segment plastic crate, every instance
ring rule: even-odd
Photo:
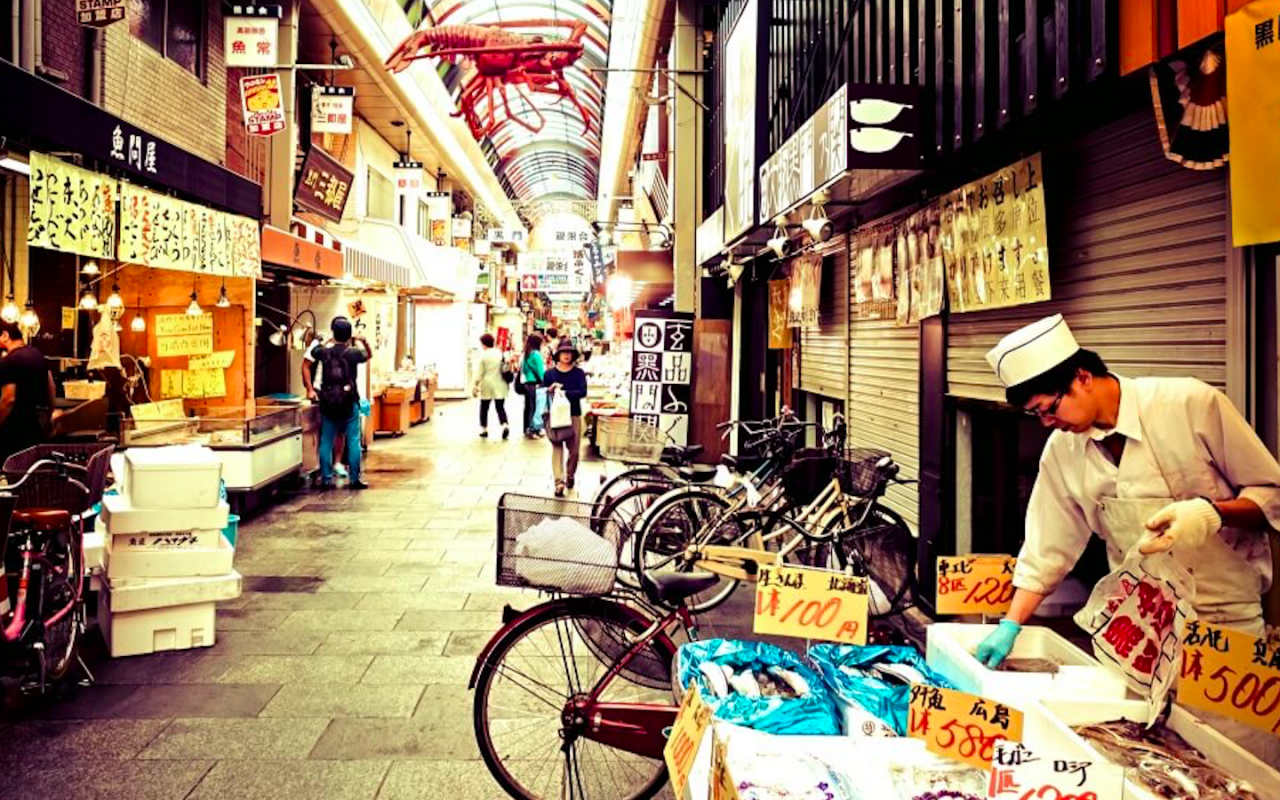
[[[617,568],[617,558],[623,542],[623,536],[616,522],[594,516],[592,504],[551,498],[504,493],[498,504],[496,582],[500,586],[531,588],[555,593],[593,595],[605,594],[612,590]],[[593,561],[586,561],[567,547],[564,553],[531,555],[520,553],[519,537],[540,525],[562,520],[584,526],[608,543],[614,555],[612,567]]]

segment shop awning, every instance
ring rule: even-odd
[[[326,279],[343,277],[344,255],[334,248],[265,224],[262,233],[262,260],[264,265],[270,267],[281,267],[301,274],[306,277]]]

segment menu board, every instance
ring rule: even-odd
[[[116,206],[120,183],[114,178],[87,170],[38,152],[32,152],[30,158],[31,167],[27,245],[98,258],[114,258],[116,249]]]
[[[258,222],[250,218],[221,212],[174,198],[125,182],[121,192],[121,215],[119,260],[152,267],[238,277],[259,277],[261,273],[261,251]]]

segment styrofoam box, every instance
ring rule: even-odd
[[[961,690],[1007,703],[1012,707],[1021,709],[1027,704],[1048,696],[1106,700],[1127,698],[1128,692],[1123,675],[1102,665],[1091,656],[1052,630],[1037,626],[1024,626],[1015,643],[1009,658],[1048,658],[1060,665],[1057,673],[1018,673],[988,669],[973,656],[978,646],[997,626],[953,623],[935,623],[927,627],[926,661],[929,665],[949,679]]]
[[[84,568],[85,574],[91,574],[102,569],[105,557],[105,534],[101,531],[84,532],[82,543],[84,558]]]
[[[216,603],[210,602],[126,612],[112,612],[110,593],[104,590],[100,596],[98,607],[99,624],[112,657],[119,657],[212,646],[215,642]]]
[[[132,578],[165,578],[224,575],[232,571],[235,550],[225,538],[219,535],[215,539],[215,545],[207,548],[200,547],[177,550],[149,548],[116,550],[113,536],[107,541],[105,565],[108,576],[113,580]]]
[[[1124,719],[1146,724],[1150,713],[1144,700],[1085,702],[1045,700],[1034,715],[1024,718],[1024,741],[1033,752],[1043,750],[1058,753],[1060,758],[1078,758],[1094,760],[1100,755],[1091,744],[1073,731],[1072,726]],[[1280,800],[1280,773],[1251,754],[1181,706],[1174,704],[1166,721],[1167,725],[1203,754],[1208,760],[1232,776],[1247,780],[1254,791],[1266,800]],[[1131,779],[1127,779],[1125,794],[1126,800],[1161,800],[1158,796]]]
[[[214,576],[169,578],[123,579],[113,576],[108,576],[108,587],[113,608],[117,613],[229,600],[241,596],[242,579],[239,573],[232,570],[226,574]]]
[[[112,549],[118,552],[129,550],[182,551],[213,548],[217,544],[216,539],[222,536],[222,530],[195,530],[169,533],[147,534],[112,534]]]
[[[219,483],[223,464],[215,452],[206,447],[191,445],[159,447],[136,447],[126,451],[126,485],[131,505],[137,508],[169,509],[214,508],[219,505]]]
[[[229,505],[224,501],[211,507],[199,508],[168,508],[162,509],[134,507],[125,495],[108,495],[103,498],[101,517],[103,526],[113,535],[130,534],[154,534],[198,530],[221,530],[227,526],[230,513]]]

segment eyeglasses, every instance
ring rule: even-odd
[[[1055,397],[1054,401],[1046,408],[1024,408],[1023,413],[1030,416],[1042,419],[1047,417],[1056,416],[1057,412],[1066,392],[1060,392]]]

